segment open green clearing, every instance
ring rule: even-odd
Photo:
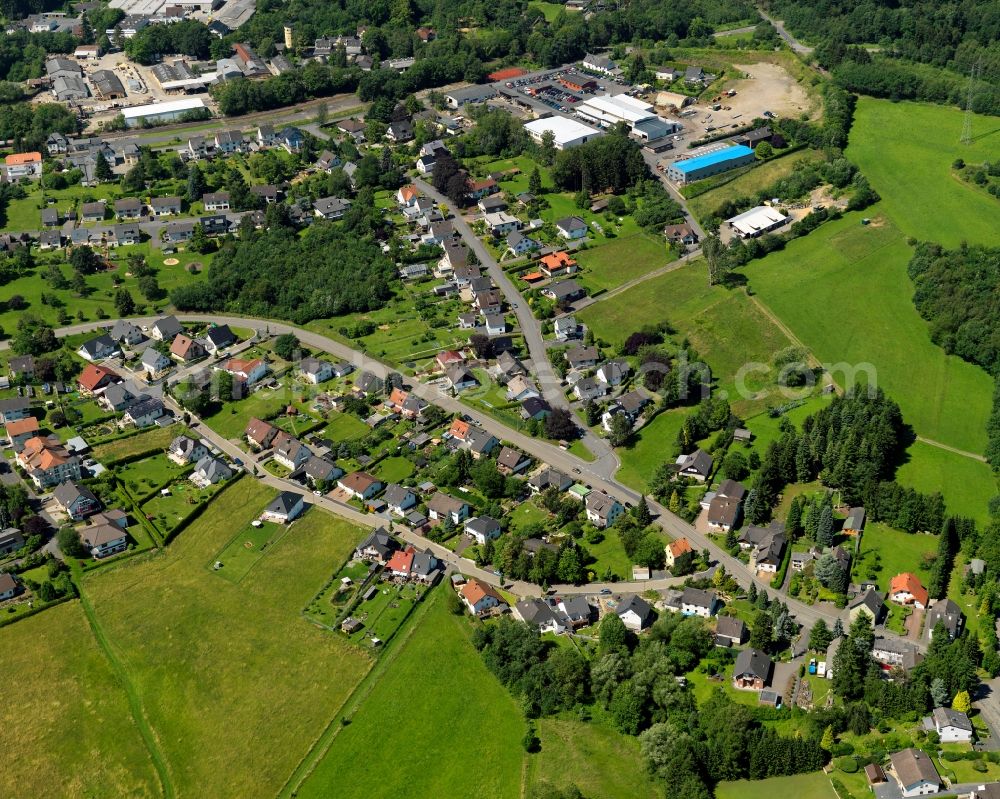
[[[118,460],[158,450],[165,450],[175,436],[189,432],[182,427],[170,426],[165,428],[155,427],[150,430],[121,439],[98,445],[93,448],[92,453],[95,460],[104,463],[110,460]]]
[[[998,204],[996,199],[952,175],[952,162],[960,157],[970,164],[995,161],[1000,141],[1000,128],[995,117],[973,115],[973,144],[964,146],[960,141],[965,113],[957,108],[908,102],[899,103],[859,97],[846,156],[858,164],[882,198],[882,209],[906,235],[922,240],[936,241],[948,247],[956,247],[962,242],[997,245],[1000,241],[1000,228],[997,224]]]
[[[364,422],[353,415],[332,411],[328,415],[329,422],[322,432],[323,436],[328,437],[335,441],[344,441],[363,437],[370,431]]]
[[[529,7],[538,9],[542,12],[547,22],[551,23],[558,17],[559,13],[567,9],[564,5],[557,3],[536,1],[529,4]]]
[[[908,461],[899,468],[896,476],[900,483],[928,493],[939,491],[945,496],[948,512],[976,519],[981,525],[989,522],[987,502],[997,491],[996,477],[986,463],[918,441],[907,450]]]
[[[648,491],[648,481],[656,468],[670,456],[677,436],[686,415],[686,409],[672,409],[661,413],[651,422],[636,433],[630,445],[619,449],[617,453],[622,465],[616,473],[616,479],[632,488],[641,492]]]
[[[581,282],[591,289],[592,294],[597,290],[605,290],[614,288],[666,265],[673,259],[661,238],[644,233],[614,240],[606,244],[579,252],[576,257],[582,271],[580,277]]]
[[[233,537],[231,541],[219,552],[210,565],[220,561],[223,565],[215,573],[235,583],[239,583],[249,572],[258,561],[289,532],[295,527],[295,522],[289,525],[284,525],[265,521],[256,526],[249,524]]]
[[[414,473],[414,467],[412,462],[403,457],[394,456],[385,459],[379,463],[375,471],[377,476],[385,483],[396,482],[400,482]]]
[[[203,419],[211,428],[221,435],[229,439],[237,439],[241,438],[251,418],[271,419],[284,410],[294,399],[291,389],[283,384],[276,388],[263,388],[236,402],[225,402],[215,414]]]
[[[726,390],[736,413],[749,416],[764,409],[769,404],[779,404],[774,381],[778,372],[770,365],[775,355],[790,346],[791,342],[742,289],[709,285],[706,264],[699,258],[691,264],[645,282],[606,300],[597,302],[578,314],[578,318],[590,327],[598,338],[618,347],[632,332],[667,321],[678,331],[677,339],[687,338],[711,368],[719,387]],[[762,364],[764,370],[747,372],[740,387],[736,384],[740,370],[751,361]]]
[[[786,156],[761,164],[713,189],[688,200],[688,205],[695,217],[702,221],[715,212],[722,203],[741,197],[750,196],[792,173],[796,164],[804,160],[816,160],[816,154],[808,150],[800,150]]]
[[[584,796],[602,797],[606,799],[651,799],[662,796],[663,790],[649,776],[644,765],[637,738],[623,735],[598,722],[586,723],[569,718],[542,718],[537,723],[537,733],[542,743],[540,752],[529,756],[527,771],[529,785],[544,782],[559,788],[576,786]]]
[[[179,476],[188,467],[182,467],[169,460],[165,454],[157,454],[118,467],[118,477],[133,496],[141,497],[165,485]]]
[[[855,557],[852,569],[854,582],[876,581],[881,591],[887,591],[892,578],[901,572],[913,572],[926,585],[930,572],[922,565],[924,555],[935,555],[937,548],[937,536],[921,534],[910,534],[890,528],[881,523],[868,522],[862,536],[859,554]],[[879,568],[875,578],[871,577],[870,567],[876,562],[874,552],[878,555]],[[848,540],[848,544],[854,545],[854,540]]]
[[[784,777],[777,777],[759,781],[749,781],[745,780],[719,783],[716,787],[716,798],[721,799],[774,799],[774,797],[795,797],[795,799],[836,799],[836,795],[828,776],[821,772]]]
[[[368,669],[371,661],[360,649],[302,619],[300,611],[349,554],[362,531],[314,507],[238,585],[217,576],[208,567],[217,552],[274,496],[274,492],[246,479],[228,488],[161,556],[132,560],[84,579],[84,590],[93,602],[97,618],[144,705],[145,712],[166,757],[177,797],[236,797],[274,795]],[[50,731],[72,741],[72,725]],[[234,762],[248,767],[233,770]]]
[[[169,485],[167,494],[158,493],[142,505],[142,509],[145,514],[152,517],[153,524],[165,535],[173,530],[195,511],[198,507],[207,502],[225,485],[222,483],[202,488],[196,486],[187,479],[175,481]]]
[[[906,271],[911,252],[901,232],[880,214],[881,204],[868,211],[877,222],[872,226],[861,226],[861,214],[848,214],[746,268],[752,290],[826,364],[847,364],[831,371],[840,385],[866,379],[874,367],[875,380],[901,407],[905,419],[922,436],[972,452],[982,452],[985,445],[985,427],[991,403],[992,385],[989,376],[979,368],[948,354],[931,342],[926,324],[912,305],[912,285]],[[858,369],[856,379],[850,370]]]
[[[0,642],[4,650],[4,675],[12,693],[0,706],[0,748],[5,754],[4,768],[0,769],[0,794],[7,796],[112,796],[153,797],[161,795],[156,773],[131,716],[126,697],[92,635],[79,601],[72,601],[0,629]]]
[[[474,793],[500,799],[520,797],[524,724],[518,704],[487,670],[470,643],[471,622],[447,613],[443,586],[432,595],[427,612],[384,677],[376,684],[348,725],[340,730],[327,754],[297,792],[299,798],[337,796],[343,799],[378,797],[457,796]],[[385,757],[371,757],[372,752],[390,753]]]

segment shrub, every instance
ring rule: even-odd
[[[859,766],[857,759],[852,756],[846,756],[839,759],[836,764],[838,769],[845,773],[850,774],[857,773]]]

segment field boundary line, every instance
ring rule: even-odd
[[[326,726],[289,776],[277,794],[278,799],[286,799],[297,796],[298,791],[315,770],[329,751],[338,735],[345,725],[338,723],[339,718],[345,718],[350,710],[357,712],[358,708],[374,689],[382,675],[395,660],[403,649],[427,612],[431,601],[437,601],[437,595],[430,598],[426,595],[417,608],[410,615],[408,628],[402,637],[394,636],[386,646],[387,650],[375,662],[373,666],[351,693],[337,709]]]
[[[917,435],[916,440],[922,443],[968,458],[984,463],[988,463],[985,456],[968,451],[931,439]]]
[[[167,799],[172,799],[176,794],[166,759],[161,749],[154,730],[147,717],[138,690],[132,681],[127,670],[115,652],[100,623],[93,607],[83,588],[83,579],[77,579],[76,583],[82,607],[87,618],[92,632],[116,676],[124,688],[132,715],[159,779],[163,795]]]

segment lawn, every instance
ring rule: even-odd
[[[603,530],[604,538],[600,543],[594,544],[583,541],[582,545],[594,559],[594,563],[586,563],[587,570],[593,572],[598,580],[605,580],[604,575],[609,571],[624,580],[630,580],[632,576],[632,562],[625,553],[621,540],[616,530],[612,529]]]
[[[795,799],[837,799],[828,775],[820,772],[785,777],[777,777],[759,781],[749,781],[745,780],[717,783],[715,795],[719,799],[774,799],[774,797],[795,797]]]
[[[165,454],[157,454],[118,467],[118,478],[133,496],[139,498],[165,485],[179,476],[187,467],[180,466],[169,460]]]
[[[412,462],[403,457],[394,456],[385,459],[378,464],[375,470],[375,475],[379,477],[383,482],[387,483],[400,482],[414,473],[414,467]]]
[[[987,503],[997,492],[996,478],[986,463],[918,441],[907,450],[907,461],[898,469],[896,477],[900,483],[928,493],[939,491],[945,495],[948,512],[972,518],[984,526],[990,520]]]
[[[224,483],[200,489],[188,480],[179,480],[170,484],[168,489],[170,493],[166,495],[159,493],[143,504],[142,509],[147,516],[153,517],[153,524],[157,526],[164,535],[168,534],[223,487]]]
[[[687,414],[687,409],[672,409],[661,413],[650,423],[637,432],[629,446],[616,450],[622,465],[616,473],[616,479],[637,491],[644,492],[648,491],[648,480],[659,465],[670,458],[675,446],[676,437]]]
[[[577,787],[584,796],[608,799],[652,799],[663,795],[663,787],[648,776],[636,738],[623,735],[596,721],[587,723],[568,718],[543,718],[537,722],[537,734],[541,741],[541,752],[529,756],[527,770],[529,786],[544,782],[559,788]]]
[[[673,259],[661,237],[655,237],[648,234],[638,234],[613,240],[607,243],[579,252],[577,260],[581,268],[580,280],[592,291],[611,289],[666,265]]]
[[[228,439],[240,439],[243,434],[250,419],[254,417],[264,419],[272,418],[283,411],[294,399],[292,392],[287,386],[282,385],[275,389],[264,388],[239,401],[225,403],[218,412],[204,420],[213,430]]]
[[[510,513],[509,517],[511,529],[516,530],[522,530],[530,526],[537,524],[545,524],[550,518],[550,514],[538,504],[538,500],[534,499],[519,503],[515,509]]]
[[[953,107],[905,102],[901,103],[862,97],[858,101],[846,156],[861,168],[883,200],[882,209],[906,235],[956,248],[963,240],[973,244],[1000,244],[1000,229],[997,225],[997,200],[974,186],[952,176],[952,162],[960,157],[972,165],[995,159],[1000,141],[1000,130],[994,117],[972,116],[973,144],[965,145],[960,142],[965,112]],[[916,130],[922,131],[920,136],[911,135]]]
[[[331,411],[329,415],[329,422],[322,432],[322,436],[337,441],[351,440],[364,437],[370,430],[364,422],[354,415]]]
[[[265,521],[259,522],[260,526],[249,524],[238,532],[214,557],[211,564],[205,564],[214,567],[215,562],[223,564],[215,573],[235,583],[239,583],[265,555],[269,549],[278,544],[295,525],[294,521],[290,526]]]
[[[238,585],[214,575],[208,567],[216,554],[275,494],[254,481],[244,480],[230,487],[171,546],[168,555],[131,561],[85,578],[84,587],[104,631],[145,708],[145,713],[164,752],[177,797],[235,797],[275,795],[313,741],[318,737],[370,666],[371,660],[358,648],[302,619],[301,611],[356,544],[363,531],[313,508]],[[74,741],[75,724],[67,723],[49,732]],[[46,659],[45,675],[60,663],[58,655]],[[94,747],[86,748],[73,744],[95,762]],[[32,751],[42,751],[44,741],[37,741]],[[47,685],[46,696],[49,703],[55,695]]]
[[[351,612],[352,617],[362,622],[365,626],[348,638],[361,646],[372,646],[371,639],[374,635],[384,645],[399,629],[421,597],[427,595],[428,587],[410,584],[397,587],[390,583],[377,583],[378,593],[368,601],[362,600]]]
[[[387,671],[363,701],[348,726],[341,727],[329,750],[296,793],[302,799],[335,795],[340,799],[358,799],[423,796],[459,796],[474,793],[499,799],[514,799],[521,795],[524,722],[518,704],[489,672],[470,643],[471,623],[448,613],[444,600],[445,587],[432,595],[430,607]],[[370,756],[372,752],[390,753],[391,767],[383,758]]]
[[[154,427],[147,431],[118,440],[95,446],[92,451],[93,458],[99,462],[104,463],[128,458],[145,453],[150,453],[160,450],[165,450],[172,440],[177,436],[188,432],[185,428],[173,425],[164,428]]]
[[[0,642],[4,649],[4,676],[11,689],[9,700],[0,704],[0,748],[5,754],[4,768],[0,770],[0,794],[7,796],[119,796],[152,797],[161,795],[156,773],[129,711],[126,697],[94,638],[78,601],[72,601],[0,629]]]
[[[540,10],[543,14],[547,22],[552,23],[558,17],[559,13],[566,10],[565,6],[561,4],[536,0],[530,3],[528,7]]]
[[[933,555],[937,548],[937,536],[921,534],[910,534],[892,529],[881,523],[867,522],[862,536],[859,556],[855,560],[852,570],[854,582],[866,582],[870,580],[869,565],[874,563],[874,556],[868,553],[878,553],[880,568],[874,580],[882,591],[887,591],[892,578],[901,572],[914,572],[926,587],[929,576],[928,570],[922,567],[922,559],[925,554]]]
[[[768,405],[784,402],[774,382],[778,372],[771,364],[775,355],[791,345],[791,341],[742,289],[709,285],[705,262],[699,259],[689,265],[650,280],[606,300],[597,302],[576,315],[591,328],[597,337],[616,346],[621,344],[631,333],[645,327],[667,322],[677,331],[676,341],[686,338],[710,367],[718,386],[725,390],[737,414],[748,415],[761,411]]]
[[[784,249],[746,267],[752,290],[825,364],[836,364],[832,375],[840,384],[873,378],[901,407],[905,420],[922,436],[972,452],[982,452],[985,445],[985,427],[991,404],[992,384],[987,372],[948,354],[930,341],[927,325],[912,305],[912,285],[906,271],[911,252],[903,234],[881,214],[881,204],[866,212],[877,221],[874,226],[861,226],[861,214],[849,214],[793,242]]]
[[[816,160],[815,152],[807,150],[800,150],[786,156],[758,165],[753,169],[732,179],[716,188],[688,200],[688,205],[695,217],[702,221],[714,213],[724,202],[753,195],[762,189],[791,174],[796,164],[804,160]]]

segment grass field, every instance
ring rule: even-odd
[[[279,413],[293,401],[293,394],[287,386],[282,385],[275,389],[262,389],[239,401],[224,403],[218,412],[203,420],[216,432],[229,439],[241,438],[249,420],[254,417],[266,419]]]
[[[748,781],[744,780],[718,783],[715,794],[718,799],[774,799],[774,797],[795,797],[795,799],[836,799],[836,795],[828,776],[819,772],[786,777],[779,777],[758,781]]]
[[[551,23],[558,17],[559,13],[566,10],[564,5],[558,3],[544,2],[537,0],[529,4],[529,8],[534,8],[540,10],[543,14],[547,22]]]
[[[270,522],[261,522],[261,526],[255,527],[249,524],[234,536],[217,554],[209,565],[220,562],[224,565],[215,573],[235,583],[239,583],[267,552],[269,548],[276,545],[295,525],[294,521],[291,525],[283,525]]]
[[[211,500],[212,496],[222,488],[223,484],[200,488],[187,480],[178,480],[169,486],[169,495],[157,494],[142,505],[143,512],[154,517],[154,523],[165,535],[176,527],[202,504]]]
[[[132,494],[140,497],[166,484],[180,475],[185,468],[169,460],[165,454],[157,454],[146,458],[123,465],[118,468],[118,476]]]
[[[868,522],[863,533],[859,555],[855,559],[852,569],[854,582],[869,581],[868,565],[874,562],[870,553],[877,552],[880,559],[880,569],[875,580],[882,591],[887,591],[892,578],[901,572],[911,572],[917,575],[926,587],[929,571],[921,566],[924,554],[933,555],[937,548],[937,537],[932,535],[910,534],[892,529],[881,523]],[[846,542],[853,546],[853,541]]]
[[[816,160],[816,153],[806,150],[801,150],[778,159],[762,164],[718,187],[688,200],[688,206],[699,220],[703,221],[717,210],[722,203],[740,197],[749,196],[783,178],[791,174],[796,164],[804,160]]]
[[[159,449],[165,450],[173,438],[188,431],[181,426],[174,425],[164,428],[155,427],[148,431],[144,432],[118,440],[95,446],[92,451],[93,459],[103,463],[110,460],[116,460]]]
[[[997,224],[997,200],[971,185],[952,176],[951,164],[959,156],[972,165],[995,159],[1000,142],[1000,128],[995,117],[973,116],[973,144],[960,144],[965,112],[951,107],[906,102],[900,103],[861,97],[856,108],[847,157],[859,165],[883,200],[881,206],[903,233],[921,240],[936,241],[948,247],[956,247],[963,242],[1000,245],[1000,228]],[[911,135],[918,129],[921,135]]]
[[[908,461],[898,469],[896,477],[900,483],[928,493],[939,491],[945,496],[948,512],[973,518],[982,525],[989,523],[988,502],[997,492],[996,478],[988,464],[918,441],[907,450]]]
[[[611,289],[668,264],[672,259],[662,239],[656,238],[647,234],[639,234],[614,240],[600,246],[581,251],[577,256],[577,260],[581,267],[580,281],[592,291]]]
[[[824,363],[856,366],[863,379],[865,363],[874,367],[877,383],[901,406],[905,420],[922,436],[972,452],[982,452],[985,445],[985,427],[991,403],[992,381],[983,370],[949,355],[931,342],[926,325],[912,305],[912,288],[906,270],[911,251],[899,229],[883,218],[879,227],[860,225],[861,214],[848,214],[841,220],[832,222],[747,268],[751,289]],[[854,382],[843,367],[832,370],[840,383]],[[879,218],[881,205],[865,213]]]
[[[160,797],[160,788],[151,761],[132,719],[125,696],[94,639],[79,602],[73,601],[0,629],[0,642],[4,649],[4,674],[11,694],[0,706],[0,748],[5,754],[4,768],[0,769],[0,796],[113,796]]]
[[[518,704],[487,670],[469,641],[471,623],[446,612],[443,587],[432,594],[428,611],[384,677],[376,684],[348,725],[340,730],[327,754],[296,794],[300,798],[336,796],[340,799],[358,799],[423,796],[459,796],[474,793],[499,799],[520,797],[524,724]],[[389,754],[372,757],[373,752]]]
[[[619,734],[608,727],[596,722],[586,723],[571,719],[545,718],[537,722],[537,733],[541,741],[541,752],[529,756],[527,771],[529,786],[543,782],[561,788],[576,786],[584,796],[608,799],[651,799],[662,796],[664,789],[648,776],[636,738]]]
[[[166,757],[170,777],[178,797],[235,797],[274,795],[371,665],[368,656],[342,639],[305,622],[299,612],[348,555],[362,531],[315,508],[237,585],[218,577],[207,568],[218,551],[274,496],[274,492],[246,479],[226,490],[163,556],[129,561],[117,568],[85,578],[84,587],[102,627],[144,705],[145,712]],[[71,741],[75,726],[68,724],[53,731]]]
[[[414,473],[414,466],[412,462],[402,457],[389,457],[379,463],[375,470],[376,475],[384,482],[400,482]]]
[[[649,424],[635,434],[633,444],[616,451],[622,464],[616,474],[616,479],[632,488],[641,492],[649,491],[647,483],[656,468],[670,456],[673,451],[675,440],[687,413],[685,409],[673,409],[661,413]]]
[[[322,435],[336,441],[350,440],[363,437],[368,433],[369,429],[362,420],[351,414],[340,413],[336,411],[332,411],[329,416],[330,420]]]
[[[742,289],[708,285],[707,268],[700,258],[689,265],[650,280],[583,310],[576,316],[592,329],[596,337],[618,346],[634,331],[666,321],[677,330],[677,339],[687,338],[711,368],[718,387],[725,390],[737,413],[751,416],[772,403],[777,404],[774,381],[777,371],[770,365],[774,355],[792,344],[775,323],[768,318]],[[737,386],[737,376],[748,363],[762,364],[763,370],[746,373],[742,388]]]

